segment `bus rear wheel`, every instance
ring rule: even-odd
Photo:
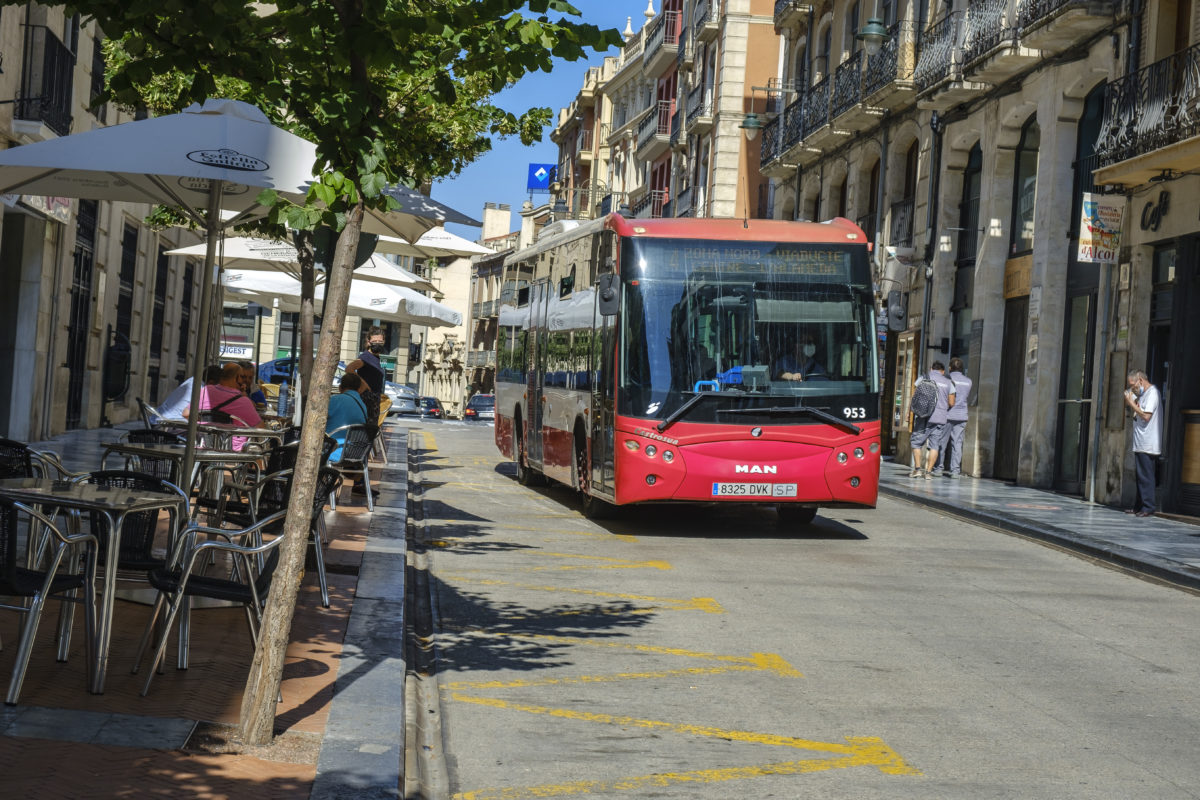
[[[777,511],[780,522],[790,525],[804,526],[810,524],[815,518],[817,511],[816,507],[811,507],[788,504],[781,504],[777,506]]]
[[[519,421],[514,428],[515,448],[516,474],[518,483],[523,486],[531,486],[536,484],[536,475],[534,471],[528,464],[526,459],[523,427]]]

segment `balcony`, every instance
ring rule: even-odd
[[[594,155],[593,150],[593,131],[590,127],[579,130],[576,141],[577,158],[580,163],[590,163],[593,159]]]
[[[781,114],[772,121],[775,125],[767,124],[764,128],[763,152],[775,155],[769,160],[764,157],[759,170],[767,177],[783,179],[791,175],[797,165],[807,165],[820,156],[822,151],[805,143],[804,130],[806,94],[802,93],[786,107]],[[777,143],[766,141],[767,127],[774,129]]]
[[[782,152],[783,147],[782,126],[783,115],[779,115],[765,122],[761,132],[760,155],[760,172],[768,178],[785,177],[792,172],[792,168],[784,165],[775,165],[771,163],[778,160]],[[775,170],[769,172],[770,166],[776,166]]]
[[[1127,16],[1128,10],[1126,3],[1101,0],[1020,0],[1017,10],[1017,24],[1021,32],[1022,43],[1028,47],[1041,50],[1043,57],[1048,57],[1059,53],[1114,25],[1117,19]]]
[[[719,4],[722,0],[696,0],[693,9],[692,21],[693,37],[696,43],[710,41],[717,37],[719,30]]]
[[[672,203],[673,216],[678,217],[687,217],[692,215],[692,206],[693,190],[691,186],[681,189]]]
[[[794,27],[796,28],[807,23],[809,13],[812,5],[795,0],[776,0],[774,7],[774,28],[777,33],[781,33],[786,29]]]
[[[689,90],[686,100],[686,129],[689,134],[702,135],[708,132],[713,126],[712,92],[711,87],[701,84]]]
[[[962,70],[964,78],[984,83],[999,84],[1041,59],[1041,52],[1021,45],[1018,38],[1014,0],[972,0],[968,6],[964,22],[962,46]]]
[[[661,218],[667,201],[667,190],[653,190],[647,192],[634,203],[632,210],[633,218]]]
[[[914,24],[910,22],[897,22],[888,29],[888,37],[877,54],[868,59],[863,71],[863,91],[864,105],[876,109],[892,110],[912,102],[915,90],[913,76],[917,61],[917,38]]]
[[[623,193],[618,192],[606,194],[602,197],[599,204],[598,211],[599,216],[606,216],[611,213],[616,213],[621,212],[628,213],[627,196]]]
[[[491,300],[489,301],[483,301],[472,303],[472,319],[479,321],[498,316],[499,300]]]
[[[46,26],[29,26],[29,42],[22,67],[21,89],[14,110],[13,129],[20,139],[28,143],[70,134],[72,121],[73,74],[75,65],[75,56]]]
[[[843,114],[852,107],[860,102],[862,98],[862,70],[863,52],[860,50],[853,53],[851,57],[837,67],[834,73],[832,96],[832,116],[836,118]]]
[[[913,244],[913,218],[915,202],[914,198],[908,198],[892,204],[890,208],[890,223],[888,244],[894,247],[911,248]]]
[[[642,161],[652,161],[665,152],[669,146],[669,139],[671,127],[672,101],[662,100],[652,107],[651,112],[642,119],[637,128],[637,158]]]
[[[681,23],[680,12],[662,12],[647,25],[646,44],[643,56],[643,69],[648,77],[659,77],[675,62],[679,42]]]
[[[1110,82],[1106,88],[1104,119],[1096,146],[1100,167],[1094,175],[1095,184],[1135,186],[1144,184],[1168,171],[1187,173],[1200,168],[1200,45],[1194,45],[1129,75]]]
[[[669,143],[670,149],[677,152],[685,152],[687,149],[687,140],[681,136],[682,132],[681,118],[682,114],[680,110],[676,110],[672,116]]]
[[[873,243],[875,238],[877,221],[876,223],[877,214],[873,212],[857,217],[856,224],[865,232],[868,242]]]
[[[963,12],[957,11],[949,14],[923,31],[920,37],[919,53],[913,77],[916,88],[918,107],[943,111],[976,94],[986,87],[979,84],[965,82],[962,77],[962,58],[961,33]]]
[[[469,368],[490,368],[494,369],[496,364],[496,354],[494,350],[474,350],[466,352],[466,366]]]
[[[639,31],[626,41],[622,53],[622,65],[627,64],[642,54],[645,38],[644,31]]]
[[[694,64],[694,60],[695,48],[688,28],[684,27],[680,32],[679,41],[677,52],[677,68],[681,71],[691,69]]]
[[[834,80],[828,75],[810,88],[802,95],[801,116],[801,138],[806,149],[824,150],[839,143],[848,137],[852,132],[837,128],[830,124],[831,97]]]

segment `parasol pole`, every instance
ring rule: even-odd
[[[193,372],[193,380],[189,410],[183,469],[180,479],[181,483],[186,482],[186,490],[190,495],[192,473],[194,465],[194,453],[198,432],[199,402],[209,343],[209,328],[208,319],[211,313],[213,283],[216,276],[216,257],[217,237],[220,231],[220,207],[224,183],[218,180],[211,180],[209,191],[206,226],[206,250],[204,267],[202,274],[200,317],[197,327],[198,337]]]

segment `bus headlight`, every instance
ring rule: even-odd
[[[878,453],[880,449],[880,446],[878,442],[872,442],[869,447],[870,452],[873,454]]]
[[[855,458],[862,459],[864,456],[864,451],[862,447],[857,447],[853,450]]]
[[[860,485],[860,479],[857,477],[852,477],[850,480],[851,487],[856,488]]]
[[[640,444],[636,440],[628,439],[625,442],[625,446],[631,451],[636,451],[640,448]]]
[[[656,446],[652,445],[647,445],[644,449],[646,456],[652,458],[656,455],[657,451]]]
[[[662,456],[663,461],[669,463],[673,461],[674,457],[673,451],[669,450],[664,450]]]
[[[646,476],[645,481],[647,485],[651,486],[655,485],[657,479],[657,475],[650,474]]]
[[[839,463],[844,464],[848,461],[848,455],[844,452],[839,452],[837,456],[837,460]]]

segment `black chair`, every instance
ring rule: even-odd
[[[167,605],[167,613],[141,694],[147,695],[153,677],[164,657],[171,629],[183,605],[192,597],[203,597],[240,603],[244,606],[253,645],[257,645],[259,625],[273,576],[279,560],[279,548],[285,538],[277,533],[287,512],[279,511],[244,529],[235,531],[191,525],[186,529],[177,557],[172,564],[151,570],[147,576],[159,594],[140,642],[132,672],[136,673],[163,609]],[[235,566],[226,578],[200,574],[198,567],[207,563],[209,554],[227,553]],[[272,538],[263,542],[263,532],[277,534]],[[203,535],[219,537],[198,541]]]
[[[139,408],[139,412],[146,429],[151,429],[153,426],[153,418],[162,418],[162,414],[156,408],[145,403],[141,397],[137,397],[136,400]]]
[[[276,447],[270,450],[267,456],[265,473],[275,473],[294,468],[298,455],[299,441],[294,441]],[[337,441],[327,434],[324,439],[319,463],[321,467],[325,467],[331,454],[337,447]]]
[[[182,485],[179,473],[179,459],[168,456],[158,456],[145,454],[136,456],[126,456],[124,460],[124,470],[144,473],[177,486]],[[121,439],[132,444],[164,444],[183,445],[187,439],[176,432],[157,429],[138,429],[127,432]]]
[[[226,510],[226,521],[248,527],[266,516],[287,510],[291,499],[294,475],[293,470],[286,470],[263,478],[255,488],[246,507],[239,507]],[[313,499],[309,528],[312,565],[316,567],[323,606],[328,608],[330,604],[323,552],[322,513],[326,499],[339,490],[342,480],[341,474],[333,468],[323,467],[319,472]]]
[[[56,453],[34,450],[24,443],[0,437],[0,478],[35,477],[50,477],[69,476],[74,474],[64,468]]]
[[[24,598],[26,604],[0,606],[24,613],[17,654],[5,702],[11,706],[17,703],[45,602],[50,597],[84,605],[88,684],[95,668],[97,619],[95,605],[95,586],[97,563],[97,541],[93,535],[84,533],[63,534],[49,518],[21,503],[0,501],[0,596]],[[66,661],[71,631],[71,615],[66,613],[69,604],[65,601],[60,609],[58,661]],[[28,515],[30,528],[36,523],[45,533],[41,539],[47,543],[45,547],[29,535],[22,536],[21,514]],[[26,549],[35,547],[44,550],[44,558],[32,560],[36,567],[24,566],[30,562]]]
[[[145,573],[168,562],[171,550],[177,541],[176,534],[190,516],[187,494],[177,486],[152,474],[126,470],[102,470],[83,475],[77,481],[99,486],[176,494],[183,498],[185,511],[181,518],[169,520],[166,548],[156,551],[155,543],[161,511],[155,510],[127,514],[122,525],[118,569],[123,572],[121,579],[146,580]],[[100,557],[103,562],[107,552],[108,538],[104,516],[97,511],[90,514],[90,529],[97,538]],[[116,580],[117,576],[106,576],[104,580]]]
[[[364,424],[343,426],[329,432],[332,435],[345,431],[345,439],[339,460],[328,465],[344,475],[361,476],[366,492],[366,499],[368,510],[373,512],[373,492],[371,488],[368,464],[372,445],[378,433],[378,426]],[[336,511],[336,494],[330,494],[330,503],[332,507]]]
[[[186,440],[185,436],[171,431],[149,428],[145,429],[137,429],[126,432],[122,438],[125,442],[140,444],[184,444]]]

